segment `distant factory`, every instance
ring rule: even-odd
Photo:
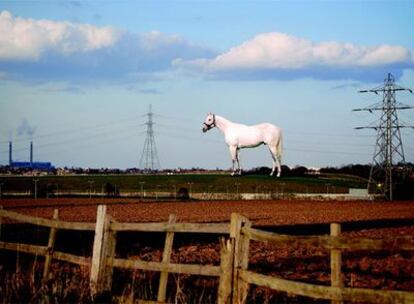
[[[11,140],[9,143],[9,166],[13,168],[29,169],[48,170],[46,171],[53,170],[54,168],[51,163],[52,162],[34,162],[33,159],[33,142],[30,142],[30,161],[28,162],[13,161],[13,146]]]

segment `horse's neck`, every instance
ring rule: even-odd
[[[233,124],[232,122],[220,116],[217,116],[217,114],[215,119],[216,121],[216,127],[221,131],[224,133],[225,133],[231,124]]]

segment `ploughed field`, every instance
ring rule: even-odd
[[[0,200],[4,209],[42,217],[51,218],[54,209],[59,208],[59,216],[61,220],[91,222],[95,220],[97,204],[107,203],[109,213],[119,222],[150,222],[167,221],[170,213],[176,214],[178,222],[207,222],[218,223],[229,222],[231,212],[238,212],[249,218],[255,226],[288,234],[329,234],[329,222],[343,222],[343,235],[351,237],[386,238],[414,235],[414,202],[310,201],[285,200],[271,201],[148,202],[144,202],[134,199],[107,199],[103,200],[73,199],[23,200]],[[330,286],[330,252],[317,247],[298,244],[275,245],[252,241],[250,245],[249,270],[290,280]],[[342,266],[344,285],[348,287],[414,291],[414,252],[390,248],[386,251],[343,251]],[[220,265],[220,237],[195,235],[175,234],[171,263],[205,264]],[[169,277],[167,302],[186,303],[215,303],[218,283],[215,278],[173,274]],[[57,295],[50,289],[50,296],[63,302],[88,303],[89,299],[87,289],[89,269],[53,261],[50,284],[59,286],[60,279],[66,287],[69,280],[71,289]],[[164,234],[118,233],[116,256],[158,262],[162,260]],[[152,272],[115,270],[112,294],[129,299],[133,293],[135,298],[156,299],[159,274]],[[248,303],[326,303],[330,302],[289,295],[262,287],[251,286],[248,297]],[[76,234],[70,235],[57,235],[57,250],[66,251],[65,247],[87,256],[91,256],[93,233],[88,236]],[[20,274],[20,288],[32,284],[33,272],[41,273],[42,261],[36,260],[34,266],[20,257],[19,263],[28,263]],[[0,264],[0,282],[4,290],[13,280],[3,280],[10,265],[15,265],[15,255],[8,253]],[[17,289],[7,298],[14,300],[25,293]],[[41,295],[35,293],[26,295],[29,301],[38,299]],[[27,244],[31,242],[27,228],[22,227]],[[12,227],[7,231],[16,231]]]
[[[337,222],[341,223],[345,222],[385,220],[405,220],[414,219],[414,202],[380,202],[358,201],[317,201],[283,200],[222,201],[156,202],[143,202],[136,199],[95,199],[55,198],[51,199],[2,199],[0,203],[4,209],[40,217],[51,218],[55,208],[59,209],[59,219],[69,221],[95,222],[97,204],[107,204],[109,213],[119,222],[152,222],[167,221],[169,214],[176,214],[178,222],[229,222],[231,213],[236,212],[245,216],[251,220],[255,226],[274,226],[304,224],[319,224]]]

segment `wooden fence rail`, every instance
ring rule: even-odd
[[[8,250],[18,252],[22,252],[31,254],[39,256],[44,256],[48,255],[49,251],[47,246],[31,245],[28,244],[12,243],[0,241],[0,249]],[[83,265],[90,265],[92,259],[84,257],[57,251],[53,251],[52,255],[52,259],[54,259],[74,264]]]
[[[98,205],[96,223],[88,223],[66,222],[58,220],[57,210],[53,220],[34,217],[0,209],[0,223],[2,218],[8,218],[17,221],[50,228],[48,246],[0,242],[0,249],[29,253],[45,257],[44,277],[47,276],[51,258],[81,265],[90,265],[90,287],[93,295],[111,289],[113,268],[120,268],[133,270],[156,271],[161,272],[157,303],[165,302],[168,273],[177,273],[216,277],[220,278],[221,292],[218,296],[220,303],[227,303],[219,299],[229,298],[229,290],[223,282],[222,276],[228,283],[228,277],[232,272],[232,256],[228,250],[222,249],[222,261],[228,261],[218,266],[186,264],[175,264],[170,262],[174,233],[209,233],[223,235],[229,234],[229,224],[189,223],[175,223],[175,216],[171,215],[168,223],[119,223],[113,220],[107,213],[106,205]],[[115,258],[116,234],[120,231],[159,232],[166,232],[166,240],[162,262],[148,262],[137,260]],[[58,229],[79,230],[95,231],[92,258],[87,258],[66,253],[54,251],[55,236]]]
[[[112,222],[111,225],[111,230],[116,231],[124,231],[147,232],[168,232],[191,233],[200,233],[223,234],[229,234],[229,224],[221,224],[199,223],[173,223],[175,224],[167,223],[124,223]]]
[[[312,298],[332,300],[332,303],[341,303],[344,301],[351,301],[381,303],[414,303],[414,292],[392,291],[388,291],[354,288],[343,288],[341,265],[341,250],[414,250],[414,237],[399,237],[384,239],[354,238],[340,237],[341,229],[339,224],[335,223],[331,224],[331,236],[297,236],[283,235],[259,230],[251,228],[248,220],[241,216],[235,214],[235,221],[241,222],[240,229],[240,238],[245,238],[244,242],[247,243],[252,240],[275,244],[285,244],[315,246],[322,248],[329,249],[331,253],[331,286],[324,286],[287,280],[271,276],[268,276],[248,271],[246,265],[237,266],[235,263],[235,284],[239,285],[244,284],[243,290],[235,291],[236,296],[233,299],[233,303],[244,303],[246,298],[245,294],[249,284],[267,287],[276,290]]]
[[[93,295],[112,288],[113,268],[161,272],[156,303],[165,303],[169,273],[178,273],[219,278],[217,299],[218,303],[244,303],[247,298],[250,285],[262,286],[292,294],[314,298],[331,300],[333,304],[345,301],[362,301],[376,303],[414,303],[414,293],[401,291],[388,291],[343,287],[341,267],[341,250],[414,250],[414,237],[399,237],[387,239],[352,238],[341,236],[341,227],[338,223],[331,224],[331,236],[294,236],[272,233],[252,228],[250,220],[238,214],[232,214],[230,224],[176,223],[176,217],[171,215],[168,222],[162,223],[117,223],[108,213],[105,205],[98,206],[96,223],[87,223],[65,222],[58,219],[58,211],[56,210],[52,219],[39,218],[4,210],[0,207],[0,232],[3,218],[51,228],[46,246],[13,243],[0,241],[0,249],[23,252],[45,257],[43,278],[47,279],[51,260],[55,259],[81,265],[90,265],[90,287]],[[249,245],[252,240],[269,243],[315,246],[330,250],[331,270],[331,286],[324,286],[292,281],[253,272],[248,269]],[[209,233],[227,236],[227,239],[221,238],[220,266],[171,263],[171,256],[175,233]],[[116,233],[121,231],[166,232],[162,262],[149,262],[138,260],[116,258]],[[54,247],[57,229],[95,231],[92,256],[91,258],[55,251]]]
[[[43,218],[30,216],[23,214],[11,211],[7,211],[3,209],[0,209],[0,217],[7,218],[11,219],[16,221],[34,225],[52,228],[70,230],[78,230],[85,231],[89,230],[91,231],[95,230],[95,223],[76,222],[60,221],[61,220]]]
[[[355,238],[336,236],[294,236],[277,234],[252,228],[242,227],[242,232],[245,236],[252,240],[267,242],[271,242],[273,244],[291,244],[293,245],[300,244],[308,246],[315,246],[327,249],[356,250],[414,250],[414,238],[410,236],[387,238],[381,239],[359,238]]]
[[[338,287],[324,286],[286,280],[280,278],[267,276],[249,271],[241,270],[239,272],[239,279],[250,284],[267,287],[272,289],[297,295],[319,299],[324,299],[338,301],[352,301],[378,303],[384,304],[387,303],[391,304],[402,303],[414,303],[414,293],[401,291],[389,291],[354,288],[342,288]]]

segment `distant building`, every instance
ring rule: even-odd
[[[12,143],[10,140],[9,145],[9,165],[11,168],[22,169],[35,169],[39,170],[48,171],[54,170],[54,168],[51,162],[34,162],[33,159],[33,142],[30,142],[30,161],[28,162],[21,162],[13,161],[13,150]]]

